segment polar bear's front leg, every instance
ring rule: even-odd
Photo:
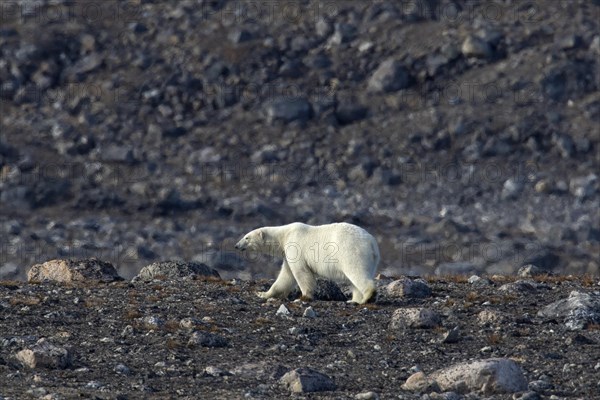
[[[264,292],[258,292],[257,295],[262,298],[266,299],[274,297],[286,298],[289,294],[296,286],[296,281],[286,261],[284,260],[279,274],[276,280],[268,291]]]
[[[297,262],[290,266],[291,272],[301,291],[302,297],[300,297],[304,300],[312,300],[316,289],[316,279],[314,273],[310,270],[306,264]]]

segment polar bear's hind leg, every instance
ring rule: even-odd
[[[347,301],[347,303],[353,303],[360,304],[362,300],[363,296],[362,292],[356,287],[357,286],[352,285],[352,299]]]
[[[348,301],[360,304],[364,304],[370,301],[374,301],[376,293],[376,287],[374,282],[372,278],[366,276],[365,272],[360,269],[355,269],[347,274],[347,278],[353,286],[352,291],[353,295],[352,300]]]
[[[359,304],[371,303],[376,301],[377,294],[377,290],[375,284],[371,280],[363,293],[363,295],[362,302]]]

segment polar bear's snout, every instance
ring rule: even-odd
[[[244,239],[241,239],[240,241],[236,243],[234,247],[235,249],[243,251],[246,250],[246,245],[245,247]]]

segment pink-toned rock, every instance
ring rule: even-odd
[[[16,356],[17,360],[21,362],[25,366],[32,368],[40,368],[63,369],[71,365],[71,354],[67,349],[53,345],[43,338],[36,342],[36,344],[29,349],[25,349],[18,352]]]
[[[73,260],[71,259],[57,259],[34,265],[30,268],[27,274],[27,278],[29,282],[53,281],[63,283],[94,281],[110,282],[123,279],[118,274],[116,270],[111,263],[105,262],[94,258],[88,259]]]
[[[452,391],[464,394],[472,392],[478,392],[487,396],[492,395],[519,392],[527,389],[527,381],[519,365],[514,360],[499,358],[488,359],[464,362],[436,371],[429,375],[419,372],[409,377],[403,387],[408,390],[422,390],[422,388],[436,384],[441,391]]]
[[[434,328],[441,325],[441,319],[438,313],[432,310],[425,308],[410,307],[408,308],[402,308],[395,310],[392,316],[390,324],[390,328],[394,329],[411,328],[423,328],[427,329]]]
[[[327,376],[317,371],[310,368],[297,368],[287,373],[280,378],[280,382],[293,393],[301,393],[325,391],[330,391],[335,390],[336,386],[334,382]]]
[[[439,392],[439,387],[435,381],[428,377],[421,371],[419,371],[410,376],[402,386],[402,389],[412,391],[417,391],[426,393],[434,391]]]

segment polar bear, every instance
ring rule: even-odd
[[[288,225],[258,228],[248,233],[235,245],[235,249],[261,252],[275,256],[283,255],[283,263],[277,279],[268,291],[257,293],[262,298],[280,297],[285,298],[298,285],[301,291],[303,300],[311,300],[314,294],[317,276],[343,283],[349,283],[352,287],[352,298],[349,302],[363,304],[375,299],[376,287],[373,279],[380,259],[379,249],[375,238],[362,228],[348,223],[336,223],[314,226],[296,222]]]

